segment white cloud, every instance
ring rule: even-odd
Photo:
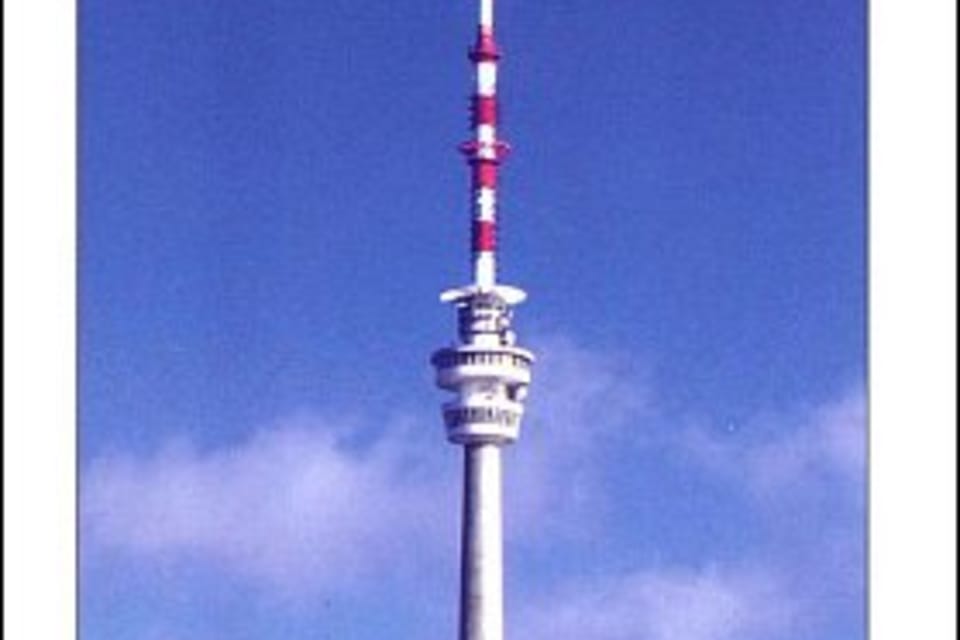
[[[518,618],[520,637],[587,638],[594,640],[740,640],[805,637],[826,625],[840,623],[855,629],[864,606],[863,499],[866,456],[866,416],[864,392],[858,387],[833,402],[765,424],[766,429],[752,428],[721,435],[703,428],[688,429],[679,436],[644,436],[643,419],[663,420],[636,410],[624,412],[623,424],[614,426],[639,436],[640,455],[669,457],[682,465],[691,476],[713,476],[726,482],[730,490],[732,512],[740,497],[746,497],[753,544],[710,570],[696,571],[677,565],[663,569],[635,565],[634,572],[624,576],[595,578],[591,567],[581,569],[585,578],[521,608]],[[605,439],[581,447],[582,472],[595,482],[595,495],[616,494],[599,481],[598,468],[611,458],[604,454],[592,459],[597,447],[624,445],[614,440]],[[558,513],[564,518],[587,527],[597,525],[570,509]],[[559,484],[569,486],[578,469],[574,466],[561,466]],[[629,549],[621,545],[619,554],[629,555]]]
[[[426,420],[394,420],[370,446],[352,446],[350,434],[364,429],[321,418],[293,418],[265,428],[239,444],[200,452],[188,443],[173,444],[151,456],[113,455],[94,460],[82,474],[81,522],[84,547],[89,552],[122,551],[150,558],[193,558],[218,565],[274,587],[295,590],[352,587],[363,577],[403,570],[397,559],[418,565],[441,558],[443,564],[455,564],[459,521],[460,457],[444,442],[439,418],[431,411]],[[600,503],[602,493],[594,483],[598,446],[615,439],[619,425],[642,409],[645,394],[641,385],[631,385],[614,360],[579,348],[562,339],[547,340],[537,349],[541,360],[530,410],[519,445],[507,452],[506,522],[510,539],[517,540],[584,529],[582,513]]]
[[[829,504],[840,512],[828,528],[818,505],[826,495],[859,495],[865,467],[865,399],[861,389],[809,413],[795,426],[766,441],[713,436],[706,430],[689,430],[679,439],[652,437],[645,423],[664,419],[654,414],[649,386],[636,366],[558,338],[540,341],[534,389],[519,444],[507,450],[506,529],[511,544],[591,544],[609,534],[608,517],[624,506],[612,503],[621,493],[609,489],[611,452],[638,446],[651,455],[685,454],[691,473],[715,473],[753,498],[756,521],[767,528],[764,541],[718,568],[694,570],[677,567],[651,570],[637,565],[630,574],[577,581],[544,596],[524,600],[516,618],[517,637],[588,638],[595,640],[715,640],[790,637],[784,630],[815,609],[828,610],[832,601],[853,612],[862,598],[862,556],[856,554],[863,533],[854,526],[863,506],[847,500]],[[440,566],[455,570],[459,521],[460,457],[444,442],[437,412],[424,408],[425,419],[393,421],[374,442],[360,446],[349,435],[359,430],[328,419],[294,419],[266,428],[234,446],[199,451],[189,445],[171,446],[150,456],[113,455],[92,461],[82,476],[82,534],[86,558],[119,551],[141,558],[185,558],[218,565],[267,586],[292,591],[351,589],[401,572],[422,573]]]
[[[445,470],[423,459],[398,436],[359,451],[343,445],[342,429],[318,420],[309,429],[299,425],[267,430],[236,446],[201,453],[186,446],[173,446],[148,459],[120,456],[95,461],[85,472],[82,484],[82,530],[86,549],[116,549],[154,557],[182,556],[203,559],[284,588],[344,586],[405,555],[397,551],[424,537],[441,542],[454,519],[436,508],[445,491],[423,477],[416,463],[430,465],[432,477],[443,477]]]
[[[749,560],[778,573],[809,629],[829,620],[855,625],[865,610],[866,540],[865,504],[866,462],[866,398],[862,388],[857,387],[837,399],[790,420],[794,427],[777,426],[774,437],[759,441],[740,438],[736,435],[716,436],[703,429],[688,430],[680,440],[678,449],[692,455],[702,468],[748,498],[764,536],[750,551]]]
[[[749,454],[747,462],[751,470],[754,489],[763,492],[778,490],[789,484],[808,483],[825,479],[860,481],[865,470],[866,448],[866,430],[865,399],[861,390],[857,390],[838,401],[816,409],[807,424],[781,440],[756,449]]]
[[[743,640],[776,638],[792,624],[793,614],[787,596],[772,578],[758,574],[733,573],[709,568],[701,571],[679,570],[657,570],[633,573],[625,576],[571,583],[546,597],[522,607],[517,617],[517,637],[541,637],[553,640],[704,640]]]
[[[819,489],[825,483],[841,483],[841,490],[859,491],[865,480],[866,458],[866,399],[862,387],[850,391],[838,400],[813,409],[801,422],[800,426],[789,429],[779,428],[775,438],[761,442],[741,440],[737,437],[716,436],[701,428],[686,430],[680,438],[680,448],[692,454],[704,467],[741,481],[746,489],[757,497],[768,498],[785,490],[806,492]]]
[[[602,526],[609,507],[607,492],[600,482],[600,472],[606,463],[606,454],[627,442],[643,439],[643,419],[651,413],[651,391],[640,370],[613,355],[585,349],[562,337],[555,336],[539,340],[535,346],[538,358],[533,389],[519,443],[507,451],[506,481],[509,485],[506,497],[508,538],[521,540],[533,530],[538,530],[537,543],[546,535],[568,537],[589,536]]]

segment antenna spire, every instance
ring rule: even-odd
[[[496,285],[497,211],[497,184],[499,167],[510,147],[498,138],[498,126],[497,76],[500,53],[494,34],[493,12],[494,0],[481,0],[476,40],[469,53],[475,72],[475,89],[471,99],[471,120],[473,138],[459,146],[471,168],[471,246],[473,281],[479,289],[492,289]]]

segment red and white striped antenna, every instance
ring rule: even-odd
[[[476,42],[469,55],[475,67],[475,90],[471,102],[471,113],[474,138],[460,146],[471,168],[472,215],[471,234],[472,265],[474,284],[481,289],[492,289],[496,283],[497,219],[497,183],[499,166],[509,149],[508,145],[498,138],[498,117],[497,76],[500,53],[494,34],[494,0],[481,0]]]
[[[479,293],[495,295],[508,305],[520,304],[526,297],[526,293],[515,287],[501,285],[497,283],[498,215],[498,180],[500,167],[510,150],[509,144],[499,138],[498,122],[499,108],[497,93],[498,65],[501,55],[494,33],[494,0],[479,0],[480,9],[475,42],[468,52],[474,67],[475,87],[471,99],[471,124],[473,137],[459,146],[471,170],[471,207],[470,224],[472,284],[443,292],[442,301],[461,303]]]

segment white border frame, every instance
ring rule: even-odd
[[[870,365],[870,626],[872,640],[956,638],[956,218],[956,3],[950,0],[875,0],[870,3],[870,130]]]
[[[63,0],[5,0],[4,7],[4,526],[4,637],[59,640],[76,635],[75,456],[76,442],[75,413],[75,249],[76,227],[75,147],[76,143],[75,3]]]
[[[955,3],[949,0],[873,0],[871,9],[871,168],[870,172],[871,306],[871,636],[876,640],[955,638],[956,326],[956,181]],[[9,0],[4,3],[4,234],[4,448],[4,633],[9,638],[67,639],[75,635],[75,299],[75,108],[76,4],[62,0]]]

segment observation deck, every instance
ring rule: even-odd
[[[517,439],[524,408],[522,403],[526,396],[531,379],[531,369],[534,358],[531,352],[515,346],[484,346],[469,344],[437,350],[430,360],[436,369],[437,387],[459,393],[457,398],[442,405],[444,422],[449,440],[459,444],[486,442],[509,443]]]

